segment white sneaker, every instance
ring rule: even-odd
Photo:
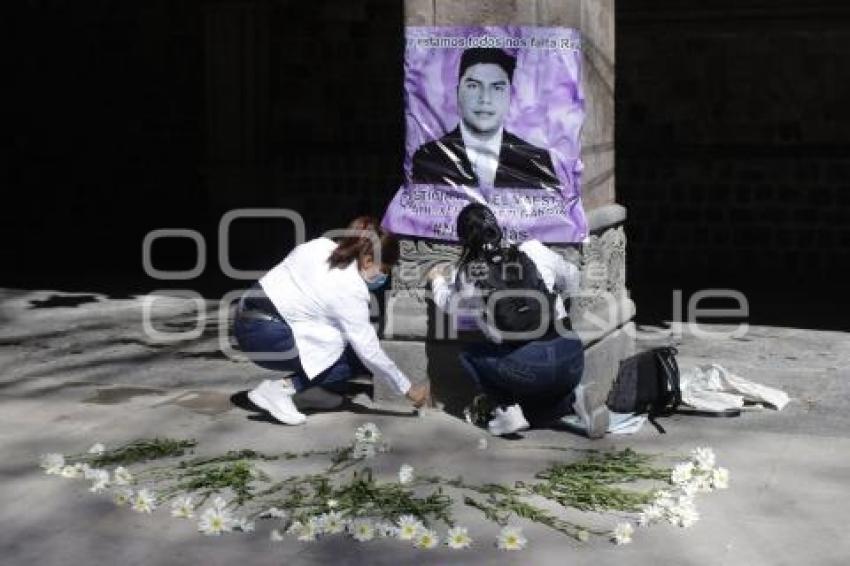
[[[488,422],[488,430],[492,435],[497,436],[505,435],[528,429],[530,426],[523,413],[521,408],[517,403],[504,409],[500,407],[496,407],[493,412],[493,419]]]
[[[282,423],[290,425],[300,425],[306,421],[306,416],[298,411],[291,397],[295,394],[295,389],[290,386],[284,386],[278,381],[264,380],[260,385],[248,393],[248,397],[252,403],[269,413],[273,418]]]
[[[573,406],[576,416],[580,419],[586,434],[588,438],[595,439],[601,438],[606,434],[609,423],[609,410],[604,402],[600,405],[596,407],[592,407],[592,386],[587,386],[579,383],[574,390],[575,398]]]

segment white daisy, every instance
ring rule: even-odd
[[[408,464],[402,464],[399,470],[398,477],[399,475],[399,482],[403,485],[408,484],[412,482],[414,478],[414,468]]]
[[[358,443],[368,443],[375,444],[379,442],[382,436],[380,431],[374,423],[369,422],[356,429],[355,436]]]
[[[404,515],[399,517],[397,521],[399,531],[398,532],[398,538],[401,540],[413,540],[417,533],[424,527],[420,520],[414,516],[410,515]]]
[[[171,517],[190,519],[193,518],[194,506],[193,498],[191,495],[187,495],[179,498],[172,502],[171,509]]]
[[[222,510],[226,509],[229,503],[220,496],[216,496],[213,501],[212,505],[215,509]]]
[[[352,535],[354,539],[360,542],[365,542],[373,539],[375,535],[375,528],[371,520],[360,519],[353,522],[352,527]]]
[[[429,549],[433,548],[439,544],[439,537],[434,530],[423,528],[418,533],[415,538],[414,544],[417,548],[424,549]]]
[[[497,540],[497,548],[504,550],[521,550],[526,546],[527,541],[522,532],[521,528],[517,527],[505,526],[501,530]]]
[[[282,541],[284,537],[282,535],[279,531],[278,529],[273,529],[270,534],[270,540],[273,542],[278,542]]]
[[[314,542],[319,534],[318,529],[318,525],[314,517],[311,517],[305,524],[298,521],[295,522],[299,525],[292,534],[296,534],[297,540],[304,542]],[[289,530],[293,530],[291,526]],[[294,522],[293,526],[295,526]]]
[[[691,453],[691,459],[698,469],[705,471],[709,471],[713,469],[715,464],[716,458],[714,451],[710,448],[706,447],[696,447]]]
[[[729,472],[726,468],[718,467],[712,471],[711,476],[711,482],[712,486],[716,489],[727,489],[729,485]]]
[[[46,474],[51,475],[57,475],[62,474],[65,463],[64,455],[57,453],[49,453],[41,456],[40,466],[44,469]]]
[[[132,490],[128,488],[123,488],[116,491],[113,495],[113,502],[118,506],[124,506],[130,503],[133,498],[134,494]]]
[[[109,472],[106,470],[92,470],[90,473],[90,477],[93,481],[90,491],[94,493],[97,493],[107,488],[109,484],[110,478]]]
[[[114,479],[114,483],[117,485],[129,485],[133,480],[132,474],[127,469],[122,466],[118,466],[114,471],[113,475]]]
[[[638,524],[643,527],[651,525],[662,518],[664,514],[664,509],[657,504],[653,503],[645,506],[639,516],[639,520]]]
[[[611,533],[611,538],[614,543],[618,545],[629,544],[632,540],[632,536],[634,529],[630,523],[619,523]]]
[[[670,480],[675,485],[681,485],[690,481],[693,475],[694,465],[692,462],[683,462],[676,465],[672,470]]]
[[[339,504],[338,500],[332,498],[327,500],[326,504],[329,509],[333,509],[338,508]]]
[[[681,504],[671,509],[668,516],[668,520],[672,523],[684,528],[688,528],[698,521],[699,515],[694,505]]]
[[[375,530],[377,535],[388,538],[398,538],[399,528],[391,523],[384,521],[382,521],[375,524]]]
[[[682,484],[679,486],[681,494],[681,496],[692,499],[701,489],[701,482],[699,478],[693,478],[692,480]]]
[[[329,534],[338,534],[343,532],[346,530],[347,522],[340,512],[330,512],[324,514],[319,517],[322,532]]]
[[[464,527],[457,526],[450,529],[447,534],[446,544],[453,549],[462,549],[467,548],[471,545],[472,541],[471,537],[468,534],[468,530]]]
[[[96,443],[90,447],[88,451],[88,453],[92,454],[99,455],[103,454],[106,450],[104,445],[101,443]]]
[[[198,525],[198,530],[202,533],[208,536],[218,536],[223,533],[230,532],[234,525],[233,519],[225,509],[213,506],[205,509],[201,516]]]
[[[151,513],[156,507],[156,500],[154,494],[147,489],[140,489],[135,495],[132,502],[132,509],[137,512],[142,513]]]
[[[65,478],[73,479],[78,478],[82,475],[82,471],[77,466],[71,465],[66,465],[60,470],[60,475]]]

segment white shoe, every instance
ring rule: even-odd
[[[268,412],[273,418],[282,423],[290,425],[300,425],[306,421],[306,416],[298,411],[291,397],[295,394],[295,389],[290,386],[284,386],[278,381],[264,380],[260,385],[248,393],[248,399],[258,407]]]
[[[573,406],[576,415],[580,420],[588,438],[595,439],[601,438],[606,434],[609,423],[609,410],[604,402],[600,405],[596,407],[592,407],[592,386],[587,386],[580,384],[574,389],[575,399]]]
[[[493,419],[488,422],[488,430],[492,435],[497,436],[505,435],[528,429],[530,426],[518,404],[515,404],[504,409],[500,407],[496,407],[493,412]]]

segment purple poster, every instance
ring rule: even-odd
[[[472,201],[486,203],[493,209],[510,240],[519,241],[535,238],[547,243],[582,242],[588,232],[580,195],[580,132],[584,114],[583,95],[580,82],[580,34],[575,29],[510,26],[486,27],[406,27],[405,65],[406,145],[403,184],[387,208],[382,225],[394,233],[445,240],[455,240],[454,225],[459,210]]]

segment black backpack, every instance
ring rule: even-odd
[[[480,290],[486,291],[484,320],[489,325],[499,331],[512,333],[533,332],[545,324],[547,332],[552,328],[556,295],[547,288],[538,269],[530,257],[515,246],[509,246],[487,254],[484,261],[468,263],[467,276]],[[534,291],[533,296],[523,295],[521,291]],[[522,339],[506,338],[506,341],[522,341]]]
[[[626,413],[647,413],[650,421],[662,434],[666,431],[656,421],[656,417],[671,416],[681,404],[680,377],[678,365],[675,357],[678,352],[675,347],[659,347],[643,352],[621,361],[617,377],[607,399],[607,405],[611,411]]]

